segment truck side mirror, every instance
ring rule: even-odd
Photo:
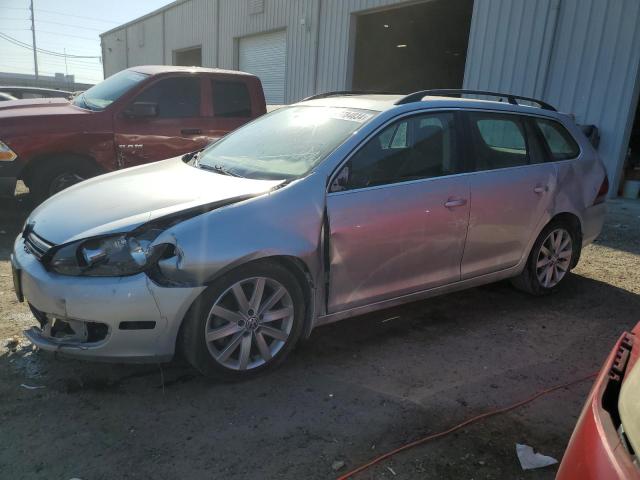
[[[127,108],[124,112],[125,116],[132,118],[146,118],[153,117],[157,116],[157,103],[153,102],[135,102]]]

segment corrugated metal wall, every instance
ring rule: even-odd
[[[126,33],[126,28],[116,30],[102,37],[102,57],[104,74],[105,78],[123,69],[127,68]]]
[[[579,123],[595,123],[600,129],[602,140],[600,149],[615,188],[619,177],[628,136],[628,120],[635,105],[640,52],[640,0],[475,0],[464,83],[467,88],[503,91],[545,99],[564,111],[575,113]],[[238,68],[238,43],[242,37],[279,30],[286,31],[287,44],[285,102],[293,102],[316,92],[349,89],[355,14],[405,3],[400,0],[179,0],[162,11],[103,36],[104,68],[107,75],[139,63],[172,63],[173,50],[202,45],[203,66]]]
[[[287,37],[287,75],[285,97],[287,102],[293,102],[319,91],[348,89],[350,85],[349,73],[351,37],[354,33],[351,23],[352,14],[408,2],[403,0],[260,0],[191,0],[179,1],[154,15],[145,17],[123,29],[103,35],[103,44],[113,51],[105,51],[104,70],[109,75],[129,66],[145,63],[172,63],[173,50],[202,45],[203,66],[238,69],[238,41],[243,37],[278,30],[285,30]],[[144,45],[140,46],[139,37],[142,23],[144,32]],[[218,13],[224,21],[218,23]],[[114,50],[113,45],[116,41],[118,49]]]
[[[217,37],[216,33],[218,21],[217,17],[218,5],[218,0],[191,0],[174,5],[164,12],[164,63],[173,64],[173,51],[196,46],[202,46],[202,58],[203,66],[217,66]]]
[[[612,195],[616,193],[629,135],[630,122],[637,103],[638,87],[638,70],[640,62],[640,2],[635,0],[475,0],[464,84],[466,88],[501,91],[540,98],[549,102],[562,111],[575,114],[578,123],[598,125],[601,136],[600,151],[612,182]]]
[[[350,89],[350,67],[353,62],[352,39],[355,34],[355,29],[353,23],[353,14],[396,5],[402,3],[407,3],[400,0],[321,0],[321,15],[318,50],[317,82],[315,91],[320,92]]]
[[[162,15],[155,15],[135,24],[128,26],[126,30],[128,49],[128,66],[134,66],[148,64],[163,64],[163,55],[162,40],[163,32]]]
[[[317,21],[315,4],[317,0],[264,0],[263,8],[256,13],[250,13],[251,1],[220,0],[220,17],[225,20],[220,24],[219,36],[220,42],[219,53],[220,57],[218,65],[223,68],[238,68],[238,38],[278,30],[285,30],[287,46],[285,97],[285,102],[291,102],[310,94],[313,88],[313,70]]]

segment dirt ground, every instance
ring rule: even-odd
[[[234,385],[210,383],[179,361],[159,367],[95,364],[59,358],[32,349],[21,337],[21,331],[35,323],[24,304],[17,303],[11,285],[9,259],[10,247],[28,212],[24,195],[15,200],[0,200],[0,478],[15,479],[270,479],[274,478],[331,479],[383,452],[486,411],[514,403],[546,387],[566,382],[597,370],[620,333],[640,321],[640,202],[614,200],[600,241],[584,250],[581,262],[557,294],[544,298],[532,298],[513,290],[507,282],[469,290],[319,328],[278,371],[254,381]],[[407,451],[355,477],[361,479],[455,478],[460,479],[552,479],[556,467],[523,473],[516,457],[515,442],[525,443],[560,460],[591,383],[586,382],[551,394],[517,410],[475,424],[456,433]],[[336,473],[333,462],[346,464]],[[43,388],[28,389],[20,384]]]

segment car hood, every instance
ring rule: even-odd
[[[25,117],[52,115],[86,114],[91,112],[72,105],[69,101],[63,98],[41,98],[39,99],[28,99],[4,101],[0,103],[0,119],[6,118]]]
[[[283,181],[257,180],[234,177],[196,168],[183,162],[180,156],[172,159],[106,174],[80,183],[48,199],[33,212],[27,221],[37,235],[55,245],[103,234],[129,231],[146,222],[167,215],[196,207],[228,201],[232,203],[268,191]]]

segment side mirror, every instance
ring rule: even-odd
[[[135,102],[127,108],[124,112],[125,116],[132,118],[146,118],[153,117],[157,116],[157,103],[151,102]]]

